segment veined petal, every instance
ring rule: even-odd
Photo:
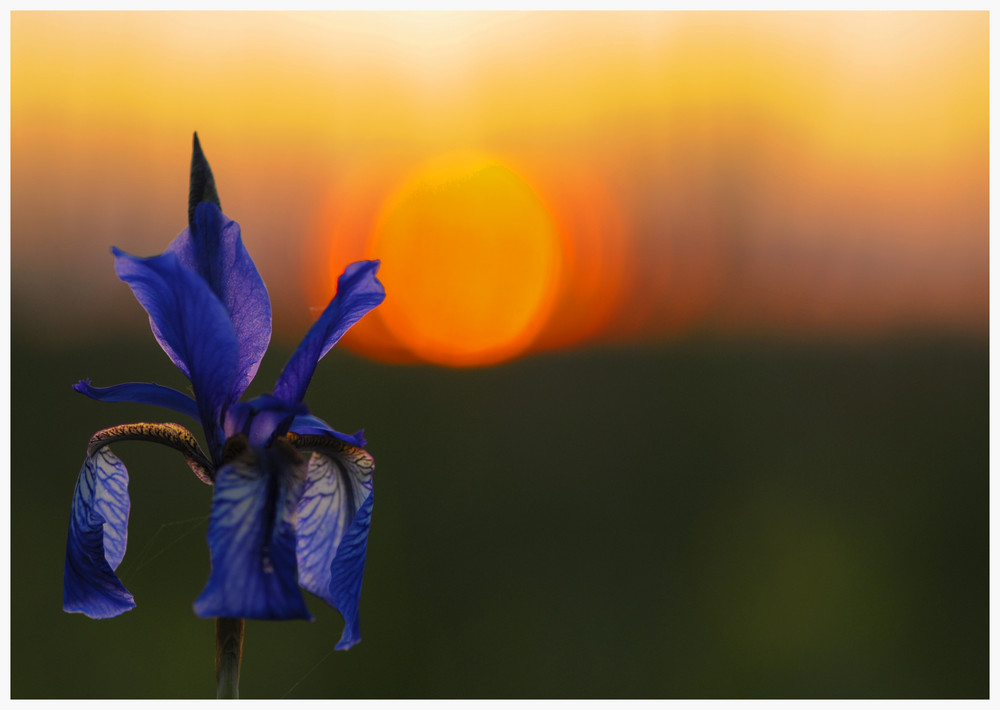
[[[336,649],[348,649],[360,640],[359,602],[373,503],[373,479],[374,463],[369,454],[360,448],[328,440],[328,444],[314,452],[310,460],[305,486],[296,512],[296,530],[299,583],[337,609],[345,619],[345,628]],[[296,445],[309,446],[309,439],[292,440]]]
[[[130,503],[128,495],[128,475],[124,465],[106,446],[87,457],[81,470],[74,493],[65,559],[63,607],[65,611],[82,613],[92,618],[111,618],[134,608],[134,598],[113,573],[125,554]]]
[[[203,202],[197,205],[190,227],[182,232],[168,247],[167,252],[176,254],[181,264],[201,276],[226,309],[233,326],[239,345],[239,353],[236,380],[233,385],[232,400],[237,401],[254,377],[268,345],[271,333],[271,309],[267,290],[257,269],[242,241],[239,225],[224,215],[218,207],[210,202]]]
[[[294,522],[295,507],[302,489],[305,463],[291,446],[279,444],[262,450],[246,449],[234,460],[217,470],[208,539],[212,557],[212,570],[206,588],[194,603],[194,610],[199,616],[268,619],[311,618],[297,583]]]
[[[174,253],[147,258],[134,257],[114,248],[116,273],[131,287],[134,294],[149,315],[152,331],[164,350],[191,381],[201,420],[213,454],[221,447],[220,413],[231,400],[238,365],[239,347],[231,321],[221,302],[197,273],[183,266]]]
[[[367,443],[362,429],[350,435],[333,430],[325,421],[313,415],[298,415],[293,420],[288,430],[300,435],[331,436],[356,447],[363,448]]]
[[[190,416],[195,419],[199,419],[197,404],[193,398],[177,390],[164,386],[152,383],[125,383],[101,388],[92,386],[89,379],[85,379],[73,385],[74,390],[98,401],[113,402],[135,402],[165,407]]]
[[[318,320],[314,323],[280,375],[273,392],[275,396],[290,402],[301,402],[318,362],[352,325],[384,300],[385,295],[384,288],[375,275],[379,266],[379,261],[358,261],[348,266],[338,280],[338,291]]]
[[[354,517],[339,546],[331,568],[330,595],[334,605],[345,619],[345,628],[335,649],[346,650],[361,641],[359,609],[359,604],[374,497],[370,494]]]

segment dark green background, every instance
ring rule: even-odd
[[[315,622],[248,622],[241,691],[244,697],[492,697],[986,696],[988,692],[988,343],[977,339],[912,337],[863,342],[768,343],[695,338],[653,346],[541,354],[495,368],[464,370],[377,364],[335,350],[320,366],[306,401],[314,412],[346,432],[365,426],[377,467],[376,503],[361,607],[363,642],[348,652],[330,653],[343,628],[338,613],[307,594]],[[82,376],[102,385],[134,380],[186,386],[147,331],[105,345],[42,345],[23,334],[15,306],[12,345],[12,485],[11,691],[13,696],[213,697],[213,621],[195,617],[190,606],[207,579],[210,559],[204,537],[211,495],[174,452],[148,444],[124,443],[115,448],[130,470],[132,505],[128,551],[119,572],[139,606],[122,617],[101,622],[61,612],[62,565],[71,496],[88,438],[98,428],[133,421],[183,420],[151,407],[93,402],[69,389]],[[290,349],[270,352],[249,395],[268,390]]]

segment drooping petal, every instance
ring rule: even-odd
[[[300,584],[335,607],[345,619],[345,628],[336,649],[349,648],[360,640],[359,602],[373,503],[373,460],[363,449],[330,440],[327,445],[314,452],[310,460],[305,486],[297,509],[296,524],[297,552]]]
[[[345,619],[345,627],[341,638],[335,648],[339,650],[346,650],[361,641],[359,608],[359,604],[374,497],[370,495],[355,515],[349,528],[344,535],[331,568],[330,594],[334,605]]]
[[[318,362],[352,325],[384,300],[385,290],[376,277],[379,264],[378,260],[356,262],[348,266],[338,280],[337,293],[318,320],[313,325],[281,373],[274,389],[275,396],[290,402],[298,402],[302,400]]]
[[[164,386],[152,383],[126,383],[105,387],[92,387],[89,378],[72,385],[74,390],[98,401],[111,402],[134,402],[164,407],[188,415],[197,420],[199,416],[197,405],[193,398],[177,390]]]
[[[74,493],[66,551],[63,607],[65,611],[82,613],[92,618],[111,618],[134,608],[134,598],[114,573],[125,553],[130,502],[128,495],[128,475],[124,465],[106,446],[87,457],[81,470]]]
[[[294,523],[295,508],[303,485],[305,463],[294,449],[286,444],[259,450],[248,448],[234,460],[217,471],[208,539],[212,560],[212,570],[207,585],[194,604],[194,610],[199,616],[268,619],[311,618],[297,583]]]
[[[168,247],[167,252],[176,254],[182,265],[200,275],[222,303],[231,320],[239,345],[237,373],[233,386],[232,400],[237,401],[252,380],[267,348],[271,333],[271,309],[267,291],[259,272],[242,242],[239,225],[224,215],[218,207],[210,202],[203,202],[197,205],[190,227],[182,232]]]
[[[116,273],[132,288],[133,293],[148,313],[153,333],[166,353],[191,381],[201,420],[213,454],[221,447],[220,413],[230,401],[238,367],[239,347],[233,326],[223,305],[200,276],[182,265],[174,253],[147,258],[134,257],[114,248]]]
[[[350,435],[333,430],[325,421],[312,415],[298,415],[293,420],[288,430],[301,435],[331,436],[356,447],[363,448],[367,443],[364,437],[364,428]]]

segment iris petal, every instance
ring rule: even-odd
[[[128,475],[124,465],[106,446],[87,457],[81,470],[74,493],[65,562],[63,607],[65,611],[82,613],[92,618],[111,618],[134,608],[134,598],[114,573],[125,554],[130,503],[127,490]]]
[[[379,261],[359,261],[348,266],[338,280],[337,293],[318,320],[314,323],[280,375],[273,392],[275,396],[290,402],[301,402],[318,362],[351,326],[385,299],[384,288],[375,275],[379,266]]]
[[[297,583],[294,523],[295,506],[302,487],[305,463],[288,444],[255,451],[251,448],[217,471],[208,539],[212,557],[212,570],[206,588],[194,603],[194,611],[201,616],[271,619],[311,618]]]
[[[275,436],[285,435],[295,415],[306,414],[309,409],[302,403],[289,403],[269,395],[265,394],[246,402],[235,403],[227,409],[224,418],[224,431],[227,438],[239,434],[247,435],[250,447],[259,448],[267,446]]]
[[[230,401],[237,366],[239,346],[229,317],[222,304],[199,275],[183,266],[175,254],[170,253],[148,258],[137,258],[113,248],[116,259],[115,267],[118,276],[130,286],[135,296],[148,313],[154,335],[170,358],[191,380],[201,420],[214,454],[221,446],[220,412]]]
[[[330,594],[334,605],[345,619],[345,627],[341,637],[335,648],[339,650],[345,650],[350,648],[361,640],[360,628],[359,605],[374,496],[370,495],[355,515],[341,542],[331,568]]]
[[[239,353],[236,379],[233,385],[232,400],[237,401],[254,377],[268,345],[271,333],[271,309],[267,290],[257,269],[242,241],[239,225],[225,216],[215,204],[203,202],[196,206],[191,226],[176,237],[166,252],[176,254],[181,264],[201,276],[226,309],[233,326],[239,345]]]
[[[73,385],[74,390],[98,401],[113,402],[134,402],[164,407],[188,415],[197,420],[199,416],[197,405],[193,398],[177,390],[164,386],[152,383],[125,383],[101,388],[92,386],[88,378]]]
[[[363,428],[350,435],[333,430],[325,421],[313,415],[297,415],[292,422],[288,429],[297,434],[304,435],[331,436],[351,445],[362,448],[366,445]]]
[[[349,648],[360,640],[359,600],[366,555],[367,540],[373,506],[373,460],[363,449],[345,445],[337,448],[330,447],[314,453],[310,460],[305,486],[297,510],[296,535],[300,585],[336,608],[345,619],[345,628],[336,649]]]

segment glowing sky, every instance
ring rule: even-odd
[[[159,253],[184,225],[191,131],[197,130],[216,174],[224,211],[239,222],[274,302],[276,336],[295,341],[333,291],[335,275],[353,258],[381,258],[388,299],[346,342],[367,356],[453,365],[487,364],[539,349],[676,337],[697,328],[728,332],[877,333],[913,327],[985,332],[988,319],[988,17],[987,13],[14,13],[11,20],[12,290],[15,324],[51,336],[78,337],[140,322],[138,307],[112,273],[109,245],[140,254]]]

